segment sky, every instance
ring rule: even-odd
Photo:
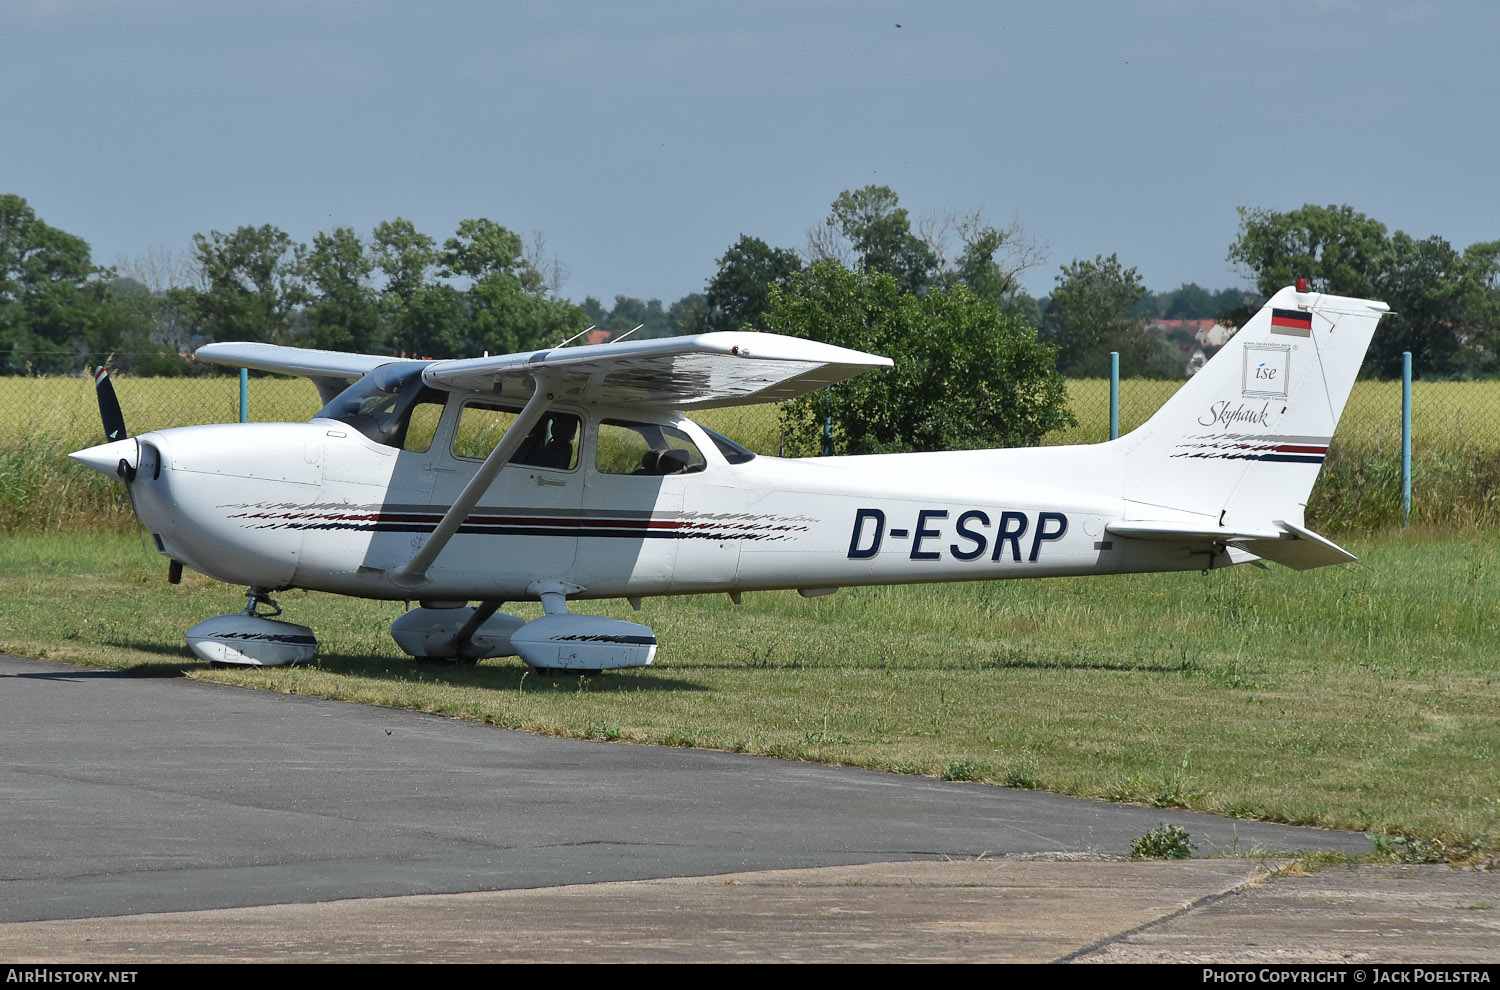
[[[0,5],[0,192],[24,196],[43,221],[88,240],[97,263],[125,267],[153,252],[189,256],[193,234],[273,223],[301,242],[340,225],[367,237],[378,222],[403,216],[441,243],[464,218],[486,217],[530,238],[536,231],[567,272],[561,296],[674,300],[702,288],[741,233],[800,251],[840,190],[889,185],[914,218],[980,211],[997,227],[1014,221],[1047,252],[1022,283],[1040,297],[1072,259],[1114,254],[1158,292],[1192,281],[1210,290],[1250,284],[1224,257],[1238,230],[1237,206],[1287,211],[1305,203],[1346,205],[1419,238],[1438,233],[1457,248],[1500,237],[1499,3],[1389,0],[1118,0],[1114,2],[905,0],[494,2],[387,0],[5,0]]]

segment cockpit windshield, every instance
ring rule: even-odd
[[[317,414],[317,418],[333,419],[347,424],[375,442],[399,448],[404,447],[412,410],[419,402],[443,402],[444,394],[426,386],[421,377],[421,370],[425,365],[420,362],[396,362],[378,368],[366,375],[334,398]]]

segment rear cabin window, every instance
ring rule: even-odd
[[[605,474],[659,476],[694,473],[704,470],[706,463],[702,453],[684,432],[669,426],[614,420],[603,420],[599,427],[595,466],[598,471]]]
[[[560,412],[548,412],[542,416],[524,439],[509,463],[558,470],[571,470],[578,465],[578,443],[580,420],[576,415]],[[486,403],[468,403],[463,408],[454,437],[452,452],[459,458],[484,459],[493,451],[518,417],[518,411]]]

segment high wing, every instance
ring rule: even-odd
[[[555,400],[617,405],[634,404],[690,409],[786,400],[831,385],[873,368],[892,366],[890,358],[813,341],[768,333],[725,331],[689,336],[580,346],[477,358],[431,361],[423,369],[423,379],[433,387],[523,398],[530,395],[534,378],[544,377]],[[350,354],[259,343],[213,343],[199,348],[194,357],[213,363],[311,377],[322,392],[336,383],[348,382],[399,358],[362,354]]]
[[[427,384],[447,389],[523,396],[531,393],[533,377],[544,377],[555,400],[616,405],[633,404],[690,409],[786,400],[831,385],[873,368],[892,366],[889,358],[809,340],[767,333],[724,331],[691,336],[578,346],[509,355],[433,362],[422,371]]]
[[[356,379],[380,366],[401,360],[395,357],[340,352],[253,342],[207,343],[196,350],[193,358],[217,364],[314,378],[329,377]]]
[[[395,362],[401,359],[385,356],[339,352],[252,342],[225,342],[202,345],[194,354],[194,359],[227,366],[248,368],[311,378],[325,403],[355,380],[383,365]]]

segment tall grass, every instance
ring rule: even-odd
[[[130,514],[120,487],[66,459],[65,453],[101,441],[92,383],[89,378],[0,378],[0,416],[9,425],[0,439],[0,532],[127,526]],[[1500,382],[1428,383],[1414,384],[1413,522],[1456,532],[1500,527]],[[1392,382],[1357,382],[1307,511],[1315,528],[1332,533],[1369,532],[1401,524],[1400,439],[1400,385]],[[200,423],[236,421],[240,388],[235,377],[191,379],[121,379],[116,389],[132,432]],[[313,386],[295,378],[257,378],[251,381],[249,417],[253,421],[306,421],[321,405]],[[759,405],[700,411],[692,417],[761,453],[776,454],[781,446],[776,406]],[[1046,443],[1090,443],[1108,439],[1108,383],[1102,379],[1069,381],[1069,403],[1079,425],[1048,435]],[[1121,387],[1121,430],[1125,433],[1144,422],[1181,384],[1176,382],[1126,380]]]

